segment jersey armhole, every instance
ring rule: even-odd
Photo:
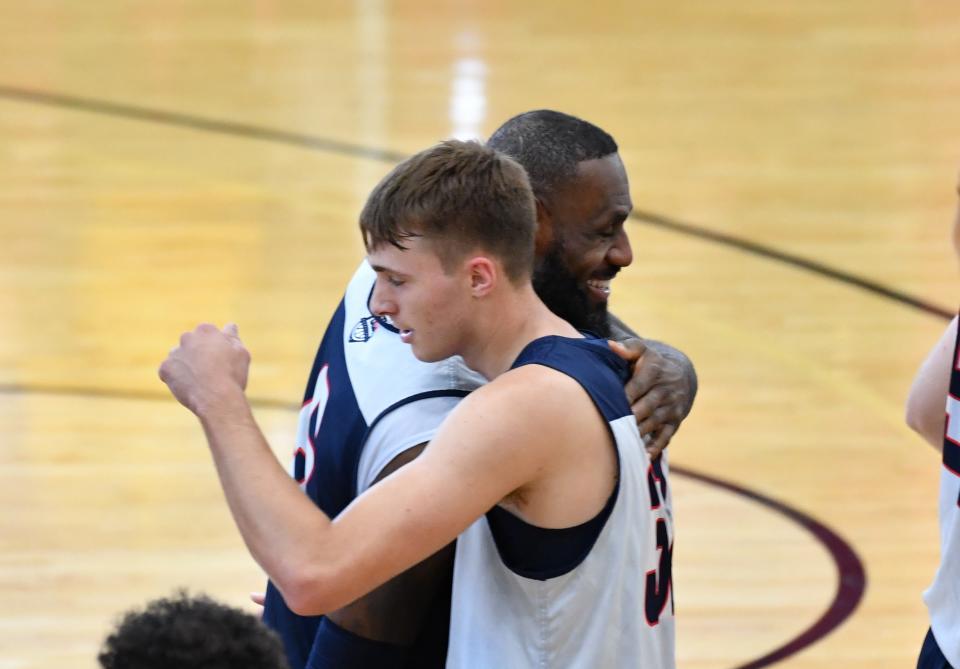
[[[354,478],[355,496],[359,495],[372,485],[386,466],[395,458],[408,449],[431,440],[448,414],[469,391],[443,390],[417,394],[400,401],[385,410],[372,422],[365,435]]]

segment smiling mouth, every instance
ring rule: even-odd
[[[611,279],[602,280],[594,279],[586,281],[587,287],[600,299],[604,300],[608,298],[611,291],[610,287]]]

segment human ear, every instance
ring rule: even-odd
[[[552,214],[547,203],[542,199],[538,197],[536,200],[536,210],[537,224],[535,238],[535,251],[538,257],[545,255],[552,245],[554,240],[553,221]]]
[[[471,295],[476,298],[482,297],[490,293],[496,285],[499,273],[499,269],[496,263],[491,258],[484,256],[477,256],[472,258],[467,262],[470,282]]]

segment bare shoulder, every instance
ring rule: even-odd
[[[541,365],[526,365],[503,374],[462,401],[445,422],[420,459],[431,463],[431,469],[446,480],[454,480],[474,498],[482,490],[485,499],[506,504],[531,522],[539,522],[545,526],[565,527],[582,521],[583,504],[572,510],[565,505],[572,500],[593,500],[586,507],[600,509],[607,498],[616,475],[616,458],[606,421],[578,381],[563,373]],[[566,494],[575,489],[583,493],[576,496]]]
[[[507,372],[466,397],[447,418],[422,455],[407,467],[429,478],[458,481],[461,488],[470,490],[473,497],[482,494],[496,502],[518,490],[541,480],[553,470],[559,454],[583,441],[577,430],[597,422],[588,418],[591,404],[585,393],[573,379],[548,368],[529,366]]]
[[[533,399],[543,399],[542,393],[549,390],[552,396],[561,399],[565,399],[575,402],[585,397],[585,392],[577,381],[567,374],[541,364],[527,364],[520,367],[512,369],[498,377],[485,388],[495,388],[499,394],[509,394],[515,398],[521,398],[527,396]]]
[[[587,393],[577,381],[568,375],[545,366],[531,364],[510,370],[471,394],[455,411],[464,417],[482,421],[492,430],[508,431],[515,435],[531,433],[540,437],[549,437],[554,433],[561,433],[572,423],[582,422],[584,418],[595,415],[596,411]]]

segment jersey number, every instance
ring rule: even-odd
[[[672,549],[665,519],[656,518],[656,543],[660,555],[657,569],[647,571],[645,585],[645,617],[650,626],[656,627],[669,599],[672,611]],[[661,461],[658,457],[648,468],[648,481],[651,503],[651,510],[657,510],[665,503],[667,494],[667,483],[662,470]]]
[[[318,375],[314,387],[314,393],[312,398],[304,403],[301,409],[298,425],[297,440],[290,474],[304,491],[313,475],[316,451],[315,442],[318,435],[323,416],[330,394],[328,372],[328,365],[324,365]]]
[[[942,461],[945,468],[956,476],[960,476],[960,401],[950,394],[947,400],[947,410]],[[960,506],[960,494],[958,494],[957,506]]]

